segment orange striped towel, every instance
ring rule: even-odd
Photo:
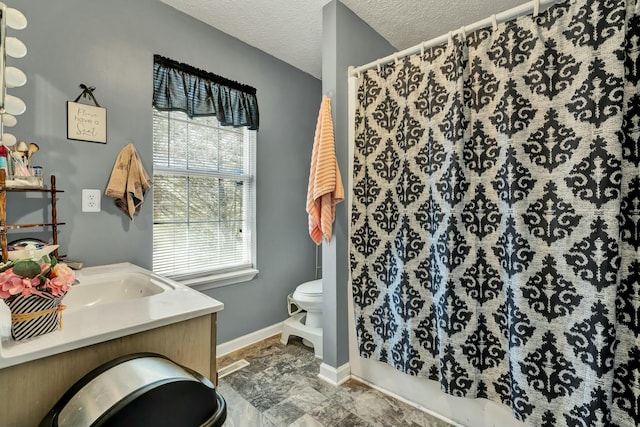
[[[307,196],[306,210],[309,215],[309,233],[313,241],[318,245],[322,242],[323,235],[330,242],[332,235],[332,224],[335,218],[335,205],[344,200],[344,192],[335,152],[335,145],[331,109],[331,100],[325,96],[322,101],[315,133],[310,172]]]

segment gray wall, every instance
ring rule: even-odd
[[[331,92],[337,157],[342,174],[343,184],[347,190],[348,175],[352,172],[348,169],[348,67],[361,65],[393,53],[395,49],[383,38],[349,9],[337,0],[333,0],[323,8],[323,49],[322,88],[324,93]],[[323,242],[323,273],[324,295],[323,345],[324,363],[336,368],[348,362],[348,311],[349,248],[347,202],[337,205],[334,229],[335,239],[329,244]]]
[[[314,130],[321,97],[321,81],[155,0],[21,0],[8,3],[22,11],[30,22],[26,30],[8,33],[24,41],[30,51],[24,59],[9,59],[9,63],[24,70],[29,80],[25,87],[9,90],[27,102],[27,112],[18,118],[18,126],[8,130],[22,140],[38,143],[41,151],[34,156],[35,163],[43,165],[45,175],[56,174],[59,188],[66,190],[59,196],[58,217],[67,224],[59,230],[63,252],[71,259],[82,261],[88,266],[128,261],[150,269],[152,261],[152,198],[150,194],[132,224],[114,205],[112,198],[102,197],[102,213],[81,213],[81,189],[86,188],[105,189],[116,157],[125,144],[134,143],[147,171],[152,172],[152,74],[153,54],[159,54],[255,87],[257,91],[262,124],[258,133],[257,190],[258,276],[252,281],[206,292],[226,304],[217,324],[220,343],[274,324],[286,318],[286,296],[297,284],[314,278],[314,245],[308,236],[305,200]],[[108,144],[66,140],[66,102],[77,97],[81,83],[96,87],[94,94],[101,105],[107,108]],[[9,221],[42,221],[42,199],[9,197]]]

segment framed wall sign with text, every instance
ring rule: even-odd
[[[107,143],[106,108],[78,103],[77,102],[67,101],[67,138],[69,139],[102,143]]]

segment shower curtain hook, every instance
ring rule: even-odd
[[[462,26],[460,30],[460,33],[462,37],[463,42],[465,39],[466,41],[466,33],[465,26]]]
[[[381,68],[380,59],[379,59],[376,61],[376,65],[378,73],[380,73],[381,72]]]
[[[449,31],[448,34],[448,44],[452,44],[453,42],[453,36],[452,31]]]
[[[498,26],[496,14],[493,14],[491,17],[492,20],[493,30],[496,31]]]
[[[394,54],[394,62],[396,66],[398,63],[398,54],[396,54],[398,53]]]
[[[421,57],[425,56],[424,55],[425,47],[425,42],[422,42],[421,45]]]
[[[539,13],[540,5],[540,0],[533,0],[533,17],[537,17]]]

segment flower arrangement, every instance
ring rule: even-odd
[[[62,327],[62,311],[66,308],[61,302],[75,280],[75,274],[66,264],[58,262],[56,258],[46,255],[39,259],[21,259],[9,262],[5,264],[0,263],[0,297],[10,309],[11,315],[11,335],[17,341],[31,338],[52,332]]]
[[[57,258],[46,256],[38,260],[22,260],[12,261],[1,266],[0,269],[0,298],[7,300],[14,298],[19,295],[26,297],[32,295],[43,296],[44,291],[56,297],[63,296],[68,291],[75,280],[75,274],[66,264],[57,262]]]

